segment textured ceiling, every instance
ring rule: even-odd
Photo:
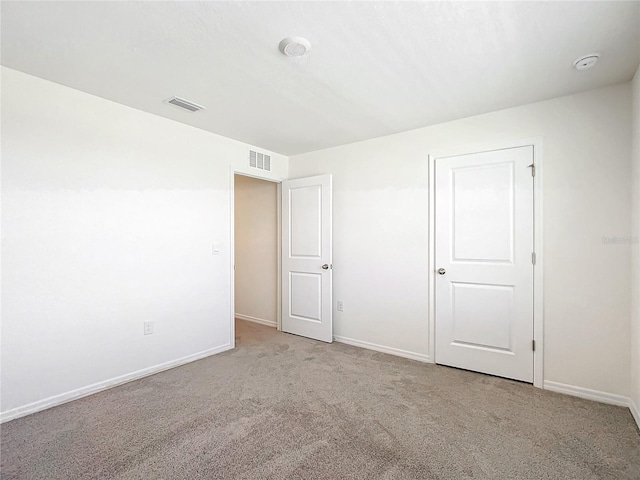
[[[640,60],[640,2],[89,2],[1,2],[2,64],[73,88],[271,150],[290,155],[389,134],[630,80]],[[283,36],[305,36],[313,46],[307,57],[299,59],[284,57],[277,48]],[[206,111],[190,114],[162,102],[174,94],[208,107]],[[580,73],[572,68],[574,58],[593,52],[603,53],[597,68]]]

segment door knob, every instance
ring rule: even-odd
[[[321,268],[325,270],[328,270],[329,269],[329,265],[327,264],[323,264]]]
[[[444,268],[439,268],[437,271],[438,274],[443,275],[447,272],[446,271]]]

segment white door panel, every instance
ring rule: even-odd
[[[322,185],[310,185],[312,186],[289,187],[290,225],[291,230],[290,237],[291,242],[290,249],[290,256],[293,258],[299,257],[314,258],[320,258],[322,255],[322,241],[321,236],[322,216]]]
[[[322,274],[318,274],[298,272],[290,272],[290,277],[289,282],[291,295],[290,296],[290,317],[319,322],[322,320]]]
[[[529,382],[533,382],[533,263],[533,178],[529,167],[533,162],[533,146],[515,148],[437,159],[435,173],[436,269],[443,269],[444,274],[436,274],[436,363],[448,365]]]
[[[332,300],[331,187],[331,175],[322,175],[314,177],[285,181],[282,186],[282,331],[300,335],[332,343]]]
[[[459,345],[472,346],[502,351],[512,351],[512,345],[510,321],[513,315],[513,287],[497,285],[484,285],[476,283],[452,283],[453,336],[453,343]],[[477,305],[484,305],[484,309],[478,310]]]
[[[452,189],[453,239],[453,259],[457,261],[501,261],[512,262],[513,258],[513,201],[512,197],[513,163],[457,168],[451,168]],[[491,222],[485,221],[490,214]]]

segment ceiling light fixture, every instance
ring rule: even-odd
[[[292,57],[300,57],[306,54],[310,50],[311,46],[308,40],[304,38],[300,37],[287,37],[282,40],[279,45],[280,51],[285,55]]]
[[[586,70],[592,68],[598,62],[600,55],[595,53],[578,58],[573,62],[573,66],[578,70]]]

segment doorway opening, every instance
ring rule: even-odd
[[[232,341],[235,337],[235,320],[239,319],[280,329],[280,182],[254,177],[233,172],[232,242],[233,246],[232,293]]]
[[[230,346],[235,347],[235,318],[274,327],[281,331],[331,343],[333,339],[332,328],[332,176],[328,174],[283,181],[254,176],[231,170],[231,239]]]

